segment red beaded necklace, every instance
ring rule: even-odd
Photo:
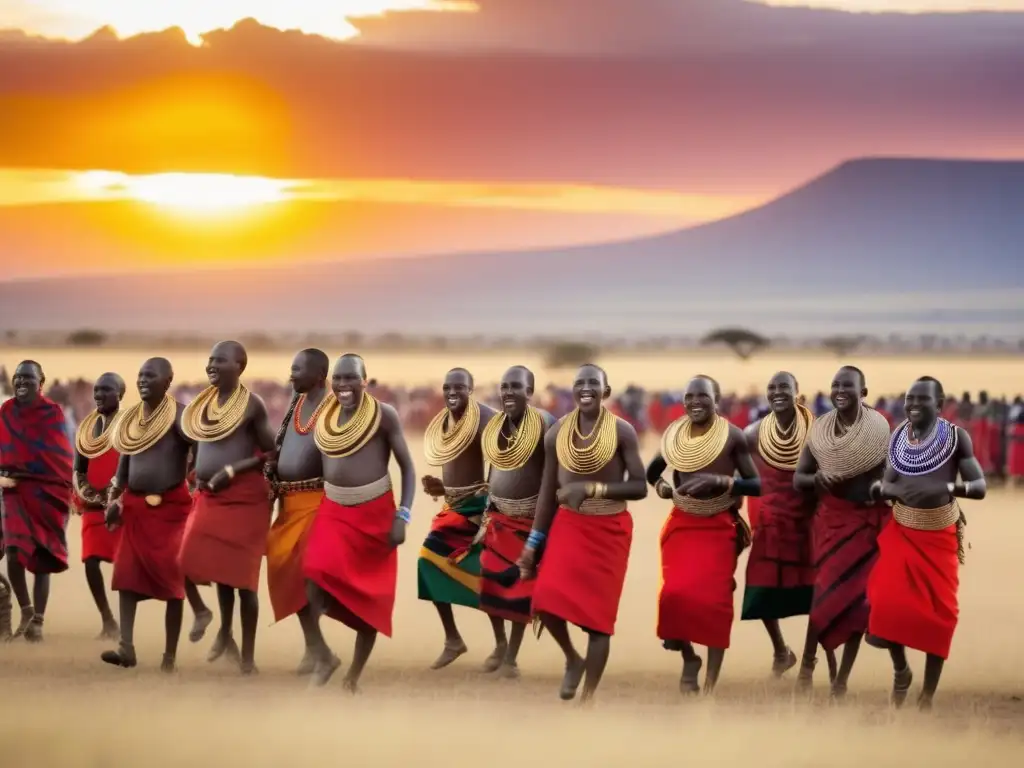
[[[306,400],[306,396],[303,392],[299,397],[296,403],[294,411],[294,426],[297,433],[301,435],[306,435],[313,429],[322,410],[327,402],[326,396],[316,408],[304,426],[301,421],[301,410]]]

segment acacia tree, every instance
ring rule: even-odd
[[[547,367],[554,369],[565,369],[595,362],[600,350],[594,345],[585,342],[569,341],[562,341],[551,344],[545,352],[545,363]]]
[[[725,328],[712,331],[701,340],[702,345],[725,344],[742,360],[747,360],[757,352],[770,346],[770,340],[750,330],[741,328]]]
[[[864,339],[863,335],[837,335],[822,339],[821,344],[823,348],[832,352],[838,357],[841,358],[846,356],[855,350],[863,343]]]

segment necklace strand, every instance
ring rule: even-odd
[[[108,418],[100,414],[97,410],[93,410],[82,420],[76,432],[75,446],[78,453],[83,457],[90,460],[101,456],[111,448],[111,437],[120,413],[116,412]],[[94,436],[94,431],[98,422],[100,426],[100,434]]]
[[[478,402],[471,397],[461,418],[455,423],[448,408],[440,411],[430,422],[424,435],[424,448],[427,464],[434,467],[441,467],[459,457],[476,439],[480,423],[480,408]]]
[[[771,412],[763,418],[758,429],[758,451],[763,461],[770,466],[783,471],[795,471],[814,418],[810,410],[802,405],[796,403],[794,418],[789,427],[783,430],[775,413]]]
[[[688,416],[684,416],[669,425],[662,437],[662,454],[670,468],[681,473],[691,473],[700,471],[713,462],[723,451],[728,441],[730,424],[727,419],[716,414],[707,431],[702,435],[692,435],[693,423]]]
[[[234,433],[243,422],[248,406],[250,393],[243,385],[239,384],[222,406],[218,402],[218,389],[213,386],[207,388],[185,407],[182,417],[182,431],[192,440],[198,442],[212,442],[224,439]]]
[[[834,410],[815,420],[811,426],[807,442],[820,470],[843,479],[855,477],[883,463],[887,456],[890,437],[889,426],[886,418],[873,409],[861,405],[854,423],[837,433],[838,411]]]
[[[301,410],[306,401],[306,394],[303,393],[299,395],[293,410],[295,431],[300,435],[307,435],[315,426],[320,414],[328,404],[330,399],[335,399],[331,394],[326,394],[314,410],[307,422],[303,424],[301,418]]]
[[[618,445],[617,418],[602,406],[594,427],[588,435],[584,437],[579,429],[580,413],[579,407],[575,409],[565,419],[559,428],[556,441],[556,452],[559,463],[567,470],[578,475],[591,475],[603,469],[616,453]],[[592,442],[578,447],[575,443],[576,436],[581,436],[581,443],[593,436]]]
[[[352,416],[345,422],[341,424],[342,408],[336,397],[330,397],[327,404],[320,413],[315,426],[314,441],[318,449],[325,455],[331,458],[345,458],[358,452],[375,436],[380,426],[382,416],[380,402],[364,390],[359,404]]]
[[[142,453],[156,445],[169,431],[175,424],[177,412],[177,403],[170,394],[166,394],[159,405],[146,417],[144,412],[145,404],[141,402],[126,410],[117,421],[116,427],[111,434],[111,446],[121,455],[134,456]]]
[[[956,428],[946,420],[939,417],[929,435],[917,442],[912,442],[912,427],[908,419],[898,426],[892,435],[888,450],[889,464],[902,475],[917,476],[931,473],[946,463],[956,452],[958,437]]]
[[[512,471],[520,469],[529,461],[539,444],[544,432],[544,421],[539,411],[528,405],[518,429],[513,425],[511,419],[505,413],[497,413],[488,422],[483,431],[481,440],[484,455],[490,466],[503,471]],[[506,447],[502,450],[499,438],[504,435],[503,429],[507,423],[513,433],[506,438]]]

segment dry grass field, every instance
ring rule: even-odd
[[[762,391],[768,379],[778,370],[788,370],[796,375],[805,394],[826,389],[840,364],[854,363],[865,371],[870,391],[881,395],[902,392],[916,377],[927,374],[940,379],[949,393],[986,389],[992,396],[1020,394],[1024,377],[1024,356],[933,356],[921,355],[887,356],[854,353],[843,359],[815,352],[766,352],[743,362],[730,352],[713,348],[696,352],[613,354],[601,356],[598,361],[607,370],[613,389],[622,389],[630,382],[654,389],[682,388],[696,373],[717,377],[724,390],[737,392]],[[392,385],[440,385],[447,370],[458,365],[470,369],[480,385],[497,383],[503,371],[513,364],[523,364],[534,370],[539,384],[570,382],[573,371],[547,369],[539,352],[516,350],[485,352],[369,352],[365,354],[369,375]],[[163,355],[173,362],[178,382],[205,381],[204,371],[208,350],[41,349],[7,348],[0,350],[0,359],[12,374],[14,364],[25,358],[40,360],[50,380],[82,377],[93,380],[105,371],[117,371],[131,382],[144,358]],[[289,372],[292,354],[279,352],[252,352],[246,377],[284,380]],[[325,350],[333,358],[345,352],[360,350]]]
[[[162,647],[162,606],[147,603],[140,609],[137,642],[141,666],[131,671],[106,667],[98,658],[107,645],[92,639],[100,628],[78,558],[79,522],[70,524],[73,569],[55,579],[43,646],[16,643],[0,647],[0,766],[119,768],[210,765],[306,766],[448,766],[462,761],[497,767],[531,764],[574,766],[753,765],[762,768],[812,766],[959,766],[984,759],[1010,766],[1024,756],[1024,603],[1019,598],[1021,519],[1017,514],[1024,492],[996,491],[985,502],[967,504],[969,560],[962,572],[961,622],[934,712],[925,717],[912,708],[896,713],[887,707],[890,672],[886,653],[865,646],[853,677],[848,704],[840,708],[828,706],[823,664],[813,702],[792,696],[792,680],[770,681],[771,647],[760,625],[737,623],[717,697],[682,700],[677,691],[680,659],[661,649],[654,634],[658,572],[657,533],[667,511],[663,502],[649,499],[634,506],[636,526],[631,562],[607,675],[595,708],[583,710],[557,700],[562,661],[552,640],[527,638],[521,657],[521,681],[493,680],[476,670],[490,650],[487,618],[468,609],[456,612],[471,652],[444,671],[426,669],[441,647],[442,635],[432,607],[416,599],[415,558],[436,506],[429,498],[418,498],[408,541],[401,553],[394,639],[381,639],[364,677],[363,694],[354,698],[342,692],[340,674],[323,690],[310,691],[292,672],[302,653],[300,630],[294,620],[273,626],[265,593],[257,653],[260,676],[243,680],[228,663],[207,664],[204,657],[211,638],[192,646],[183,636],[179,672],[168,678],[157,671]],[[328,637],[344,660],[351,659],[351,633],[327,620]],[[791,644],[799,644],[804,620],[790,619],[783,625]],[[919,681],[922,670],[922,656],[912,655]],[[213,590],[202,590],[212,606]]]

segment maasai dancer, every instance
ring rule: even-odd
[[[183,598],[187,597],[196,619],[189,639],[200,640],[213,618],[194,585],[184,579],[179,560],[180,546],[193,501],[186,485],[193,445],[181,429],[183,406],[167,393],[174,377],[170,362],[163,358],[154,358],[142,363],[136,382],[141,402],[120,415],[110,434],[111,448],[120,454],[117,473],[108,490],[107,527],[120,531],[120,542],[114,556],[111,588],[119,593],[120,643],[117,650],[104,652],[100,659],[111,665],[128,668],[138,665],[134,644],[134,626],[138,603],[150,599],[166,602],[165,621],[165,651],[161,667],[166,673],[174,670],[183,617]]]
[[[68,568],[66,530],[69,517],[72,489],[72,454],[63,408],[41,394],[46,377],[37,361],[25,360],[16,367],[12,380],[14,397],[0,405],[0,557],[6,555],[11,588],[21,609],[21,620],[13,636],[32,642],[42,642],[44,617],[49,597],[51,574],[64,572]],[[27,586],[26,570],[35,576],[31,598]]]
[[[516,563],[533,524],[544,465],[543,436],[554,421],[551,415],[530,405],[535,385],[534,374],[524,366],[513,366],[504,373],[499,388],[503,411],[493,416],[484,429],[482,443],[485,458],[490,466],[489,483],[489,503],[482,526],[481,581],[480,607],[496,621],[512,623],[507,650],[499,665],[484,668],[498,670],[500,676],[513,679],[519,676],[517,659],[526,628],[532,618],[531,599],[534,581],[520,579]]]
[[[125,391],[125,382],[117,373],[105,373],[98,378],[94,385],[94,400],[97,407],[78,426],[75,439],[74,480],[75,501],[73,508],[81,517],[81,556],[85,567],[87,583],[102,620],[102,630],[97,640],[119,640],[119,628],[110,608],[101,569],[101,562],[113,563],[121,532],[108,530],[105,523],[105,512],[108,490],[117,470],[119,455],[111,446],[111,435]]]
[[[878,554],[877,536],[891,515],[888,507],[875,502],[871,495],[872,484],[882,476],[890,435],[888,423],[883,416],[862,403],[868,392],[863,372],[852,366],[843,366],[836,374],[831,385],[831,401],[834,409],[813,422],[794,476],[794,489],[820,493],[813,528],[816,575],[810,618],[811,627],[826,652],[845,645],[841,663],[831,687],[832,699],[845,697],[848,681],[868,622],[867,580]]]
[[[798,663],[796,655],[785,642],[779,622],[783,618],[809,614],[813,597],[814,573],[811,529],[816,502],[814,493],[795,490],[793,476],[814,417],[810,410],[797,402],[799,384],[790,372],[778,372],[768,382],[766,395],[770,410],[766,416],[751,425],[744,431],[762,481],[757,520],[751,515],[752,543],[747,565],[741,620],[762,620],[774,647],[772,674],[778,678]],[[809,629],[805,639],[799,682],[805,687],[810,685],[816,664],[817,640],[815,633]],[[830,672],[835,666],[834,651],[826,651]]]
[[[968,433],[938,416],[944,397],[942,385],[932,377],[922,377],[913,384],[905,396],[907,418],[892,435],[884,477],[875,487],[875,496],[893,502],[893,518],[878,537],[879,556],[869,579],[867,593],[870,610],[868,630],[874,645],[881,641],[887,646],[895,668],[891,702],[898,707],[905,702],[913,676],[906,657],[906,646],[926,653],[925,680],[917,703],[921,709],[930,709],[950,647],[960,611],[957,598],[959,565],[963,563],[962,531],[965,520],[955,499],[984,499],[987,485]]]
[[[248,362],[244,346],[232,340],[216,344],[211,352],[206,370],[210,385],[183,410],[182,427],[187,436],[196,442],[196,464],[197,494],[182,542],[181,558],[184,575],[197,584],[216,583],[221,624],[207,660],[213,662],[227,653],[232,660],[239,658],[232,628],[236,589],[239,595],[242,636],[240,668],[244,676],[256,673],[254,654],[259,611],[258,594],[259,576],[271,522],[269,486],[261,471],[267,459],[273,456],[276,436],[263,401],[238,381]]]
[[[660,593],[657,633],[667,650],[680,651],[684,662],[679,687],[682,693],[699,692],[698,676],[703,662],[692,646],[698,644],[708,647],[708,666],[704,688],[706,694],[714,690],[730,640],[733,615],[734,574],[739,553],[750,543],[750,533],[739,513],[743,496],[759,496],[761,484],[743,432],[717,413],[718,400],[713,381],[703,376],[690,381],[683,396],[687,415],[669,425],[663,436],[661,449],[648,466],[645,477],[662,499],[672,499],[673,507],[660,535],[662,582]],[[661,478],[666,468],[673,469],[672,485]]]
[[[321,453],[326,493],[316,513],[306,549],[304,571],[312,614],[313,647],[316,658],[314,685],[324,686],[340,664],[320,633],[319,618],[325,613],[357,632],[352,663],[344,679],[344,687],[355,694],[359,679],[380,633],[391,638],[398,565],[397,547],[405,541],[406,527],[410,520],[416,480],[415,470],[396,410],[366,392],[367,380],[364,360],[351,353],[338,359],[332,375],[333,396],[318,418],[313,439]],[[396,509],[389,472],[389,462],[393,455],[401,471],[401,501]]]
[[[442,388],[446,405],[431,421],[424,436],[426,460],[429,466],[442,468],[442,479],[428,475],[422,478],[423,490],[436,499],[444,496],[444,506],[432,520],[431,529],[422,546],[418,563],[418,599],[433,601],[445,633],[444,649],[430,668],[435,669],[445,668],[468,650],[456,625],[452,605],[480,608],[480,547],[475,538],[487,504],[487,488],[481,440],[483,428],[496,412],[473,397],[474,384],[472,375],[463,368],[448,371]],[[484,670],[497,670],[507,651],[508,645],[503,620],[491,616],[496,647],[484,664]]]
[[[594,696],[608,660],[632,541],[633,521],[625,502],[646,498],[647,489],[635,431],[628,423],[614,417],[602,404],[612,394],[604,370],[590,363],[577,370],[572,389],[576,408],[545,433],[545,464],[534,524],[519,560],[521,578],[531,578],[537,566],[538,548],[545,543],[533,595],[533,610],[562,649],[567,663],[560,691],[562,700],[572,700],[585,673],[586,680],[581,700],[588,701]],[[567,622],[582,628],[589,636],[586,658],[582,658],[571,642]]]
[[[318,349],[307,349],[296,354],[291,367],[291,382],[295,395],[278,432],[276,442],[277,460],[268,463],[265,472],[279,509],[267,539],[267,580],[275,622],[297,614],[305,642],[305,652],[297,671],[299,675],[312,674],[315,664],[313,618],[308,604],[303,564],[307,542],[316,511],[323,498],[323,479],[320,453],[314,442],[313,431],[319,416],[328,403],[326,384],[330,363],[326,354]]]

